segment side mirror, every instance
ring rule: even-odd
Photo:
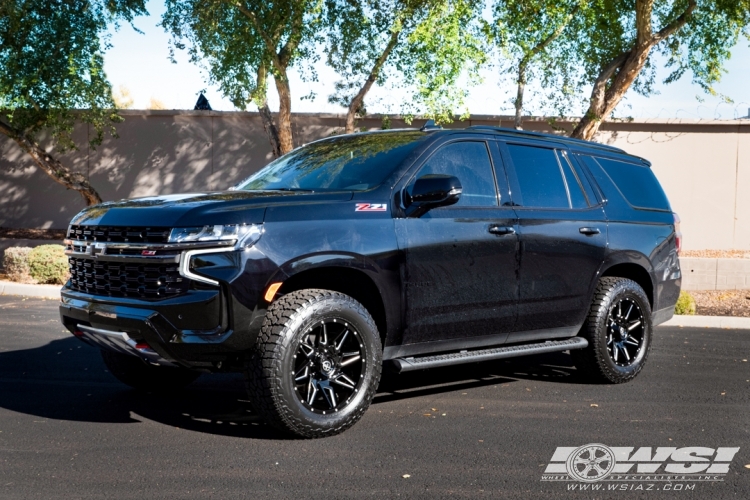
[[[433,208],[455,204],[459,199],[462,192],[462,186],[458,178],[454,176],[432,174],[421,177],[417,179],[410,193],[405,192],[405,200],[407,207],[407,215],[411,217],[418,217]]]

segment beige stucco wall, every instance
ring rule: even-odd
[[[95,151],[87,145],[88,128],[82,124],[75,129],[75,138],[80,150],[64,154],[61,159],[72,168],[85,173],[104,199],[111,200],[164,193],[193,192],[224,189],[261,168],[271,159],[270,150],[258,114],[242,112],[167,111],[123,111],[125,121],[117,126],[119,138],[108,138]],[[682,217],[685,249],[750,249],[750,120],[730,121],[642,121],[605,123],[597,139],[649,159],[675,210]],[[79,195],[62,187],[36,168],[28,157],[12,141],[0,136],[0,226],[62,228],[84,205]],[[295,115],[295,140],[300,144],[343,131],[343,115]],[[510,117],[479,116],[451,126],[492,125],[512,126]],[[531,130],[552,131],[552,127],[540,119],[529,119],[524,127]],[[379,128],[381,121],[378,116],[359,122],[364,128]],[[402,120],[392,119],[392,128],[405,126]],[[572,123],[558,122],[555,127],[571,128]],[[414,125],[419,126],[423,121],[415,120]]]

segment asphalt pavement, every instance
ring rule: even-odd
[[[71,498],[432,498],[750,498],[750,402],[750,330],[662,327],[656,330],[653,351],[645,369],[632,383],[614,386],[589,384],[579,378],[568,354],[562,353],[438,369],[385,378],[372,405],[362,420],[342,435],[318,440],[290,439],[264,424],[251,412],[240,374],[205,375],[179,393],[162,396],[137,393],[115,380],[106,370],[97,351],[74,338],[60,325],[56,301],[0,296],[0,498],[24,499]],[[676,492],[657,481],[650,491],[634,481],[624,483],[630,490],[570,490],[572,483],[540,480],[557,447],[576,447],[589,443],[620,447],[740,447],[722,481],[699,481]]]

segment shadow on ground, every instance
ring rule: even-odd
[[[139,393],[120,383],[108,373],[97,351],[72,337],[55,341],[38,348],[0,352],[0,407],[16,412],[52,419],[75,421],[133,424],[146,419],[179,428],[220,435],[260,439],[285,439],[286,436],[267,425],[254,413],[245,393],[241,374],[204,375],[184,390],[166,395]],[[520,379],[567,383],[579,383],[569,355],[561,353],[456,366],[398,375],[385,373],[373,404],[380,404],[402,399],[465,390],[483,386],[510,383]]]

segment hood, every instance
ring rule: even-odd
[[[276,205],[301,205],[342,202],[352,200],[352,192],[339,192],[319,193],[299,191],[295,192],[275,191],[225,191],[221,192],[170,195],[140,198],[115,202],[108,202],[86,208],[74,217],[70,224],[81,225],[135,226],[186,227],[215,224],[263,223],[265,207]]]

